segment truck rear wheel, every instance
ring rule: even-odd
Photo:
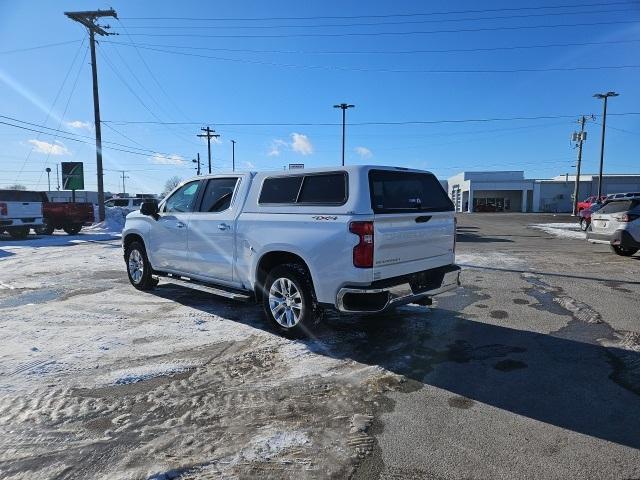
[[[131,284],[138,290],[151,290],[157,286],[158,280],[153,278],[151,265],[148,260],[145,248],[141,243],[135,241],[127,245],[125,251],[125,259],[127,267],[127,273]]]
[[[24,239],[28,236],[30,228],[28,227],[22,227],[24,228],[20,228],[10,229],[8,232],[11,238],[18,239]]]
[[[67,234],[71,235],[75,235],[79,233],[82,228],[82,224],[72,224],[70,225],[66,225],[62,228]]]
[[[638,250],[637,248],[627,248],[617,245],[612,245],[611,247],[615,253],[621,256],[631,256],[635,254]]]
[[[263,296],[262,294],[264,312],[267,317],[282,333],[292,336],[307,334],[309,330],[318,320],[311,279],[307,271],[303,266],[296,264],[287,264],[276,267],[269,273],[265,282]]]

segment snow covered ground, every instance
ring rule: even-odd
[[[387,374],[379,367],[343,360],[336,353],[335,335],[304,341],[288,340],[270,330],[257,305],[233,303],[165,284],[150,294],[137,291],[127,281],[120,243],[109,224],[74,236],[62,234],[19,241],[0,239],[0,410],[0,478],[52,478],[64,473],[65,478],[170,478],[179,471],[186,478],[209,478],[253,476],[278,478],[323,475],[348,476],[360,453],[371,449],[372,439],[365,433],[350,434],[350,417],[369,413],[374,395],[366,386]]]
[[[584,240],[586,237],[585,233],[581,230],[579,224],[571,222],[572,223],[555,223],[533,224],[529,227],[537,229],[558,237]]]

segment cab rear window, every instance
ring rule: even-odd
[[[46,202],[46,194],[43,192],[30,191],[16,190],[0,190],[0,201],[9,202]]]
[[[640,200],[620,200],[618,201],[611,201],[605,204],[601,209],[596,212],[599,214],[605,214],[618,213],[628,211],[634,209],[640,205]]]
[[[376,170],[371,170],[369,174],[371,206],[375,213],[429,212],[442,211],[454,211],[454,206],[447,194],[435,176],[429,173],[422,173],[398,171]]]

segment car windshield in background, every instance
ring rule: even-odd
[[[612,201],[606,204],[600,209],[598,211],[599,214],[607,214],[618,213],[628,211],[633,209],[640,205],[640,200],[623,200],[619,201]]]
[[[453,204],[439,182],[434,175],[427,173],[421,173],[397,171],[371,170],[369,174],[371,201],[372,210],[376,213],[417,212],[451,211],[455,210]]]
[[[46,197],[43,192],[30,191],[16,190],[0,190],[0,201],[7,202],[42,202],[46,201]]]

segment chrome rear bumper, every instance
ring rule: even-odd
[[[372,287],[346,287],[339,290],[336,303],[338,311],[348,313],[377,313],[401,305],[416,302],[457,288],[460,284],[460,268],[456,265],[450,265],[437,275],[441,280],[424,289],[413,289],[411,283],[405,281],[396,285],[378,288]]]

